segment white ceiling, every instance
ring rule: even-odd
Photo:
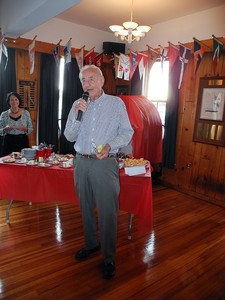
[[[79,2],[81,0],[0,0],[0,26],[2,33],[9,37],[16,38],[26,33],[40,25],[46,22],[60,13]]]
[[[54,17],[78,24],[85,25],[94,28],[109,32],[109,25],[115,24],[120,25],[124,22],[130,20],[131,8],[132,0],[115,0],[111,1],[107,0],[52,0],[0,0],[0,26],[3,32],[7,36],[15,38],[24,34]],[[154,26],[154,24],[161,23],[176,18],[192,14],[215,7],[225,5],[225,0],[133,0],[133,20],[141,25],[147,25]]]
[[[57,16],[59,18],[71,22],[92,27],[98,29],[105,31],[109,31],[109,25],[122,25],[123,22],[130,21],[132,0],[115,0],[111,1],[99,0],[81,0],[79,3]],[[149,25],[149,26],[176,18],[195,13],[225,4],[225,0],[133,0],[133,20],[141,25]]]

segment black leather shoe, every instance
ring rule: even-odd
[[[79,260],[83,260],[89,257],[89,255],[94,253],[100,250],[101,248],[100,244],[94,248],[91,249],[83,248],[78,251],[75,256],[76,260],[81,261]]]
[[[104,263],[103,268],[103,278],[108,279],[110,279],[114,277],[115,276],[115,272],[116,266],[115,268],[115,263],[113,260],[112,262],[106,263]]]

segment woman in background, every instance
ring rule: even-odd
[[[6,111],[2,112],[0,116],[0,133],[3,137],[3,141],[2,154],[4,156],[9,154],[13,152],[20,152],[24,148],[29,147],[28,135],[33,131],[32,119],[31,121],[30,113],[26,110],[20,108],[21,100],[20,95],[15,92],[12,92],[7,95],[7,103],[10,108]]]

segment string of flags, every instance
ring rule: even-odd
[[[170,71],[174,66],[175,62],[179,59],[180,69],[180,75],[178,88],[181,87],[183,77],[185,69],[190,59],[191,49],[188,48],[183,44],[179,42],[177,46],[168,41],[168,47],[163,47],[159,44],[159,49],[155,49],[146,44],[148,51],[136,52],[129,49],[129,54],[112,54],[111,63],[115,78],[120,78],[126,80],[131,80],[138,67],[140,79],[141,81],[145,69],[148,63],[149,70],[156,60],[160,60],[162,68],[165,60],[169,59]],[[224,44],[221,40],[212,35],[213,47],[211,48],[194,37],[193,36],[194,43],[193,47],[194,61],[194,72],[197,73],[204,54],[208,48],[213,53],[212,58],[212,70],[215,75],[217,67],[221,56]],[[75,53],[75,57],[80,70],[84,64],[96,64],[101,70],[103,62],[103,57],[104,51],[96,55],[94,51],[95,47],[91,48],[85,55],[85,45]],[[28,46],[28,50],[30,66],[30,74],[33,74],[35,62],[35,47],[36,35]],[[2,62],[2,55],[6,56],[4,70],[7,68],[8,58],[8,53],[5,41],[5,35],[0,32],[0,65]],[[71,58],[72,58],[71,51],[72,46],[71,43],[72,38],[70,38],[63,49],[65,60],[65,64],[68,71],[70,70]],[[53,56],[55,60],[56,65],[59,66],[60,56],[60,48],[62,40],[60,39],[52,51]]]
[[[129,54],[114,54],[111,60],[115,78],[120,78],[126,80],[131,80],[138,67],[140,79],[141,80],[147,64],[151,66],[156,60],[160,59],[163,69],[163,64],[166,59],[168,59],[170,63],[170,71],[173,67],[175,62],[179,57],[180,65],[180,75],[178,88],[180,89],[185,69],[189,61],[191,50],[178,41],[179,47],[168,41],[168,47],[163,47],[159,44],[159,51],[147,45],[149,51],[137,52],[130,50]],[[84,64],[96,64],[101,70],[103,61],[103,57],[104,51],[96,55],[94,51],[95,47],[91,48],[85,55],[85,45],[75,53],[75,57],[80,70]],[[205,51],[208,47],[212,52],[212,49],[193,37],[194,43],[194,69],[196,74]],[[223,43],[213,35],[213,70],[215,75],[217,65],[223,49]],[[71,62],[71,38],[70,38],[63,50],[65,57],[65,63],[68,69]],[[52,52],[57,65],[59,64],[60,40],[55,47]]]
[[[153,64],[156,60],[160,60],[163,69],[163,64],[166,59],[168,59],[170,64],[170,72],[174,66],[175,63],[178,59],[179,80],[178,85],[178,89],[180,89],[186,67],[189,61],[192,49],[189,48],[180,42],[178,42],[178,47],[170,42],[168,42],[168,47],[163,47],[159,44],[159,51],[147,45],[149,51],[140,52],[136,53],[130,49],[130,53],[126,55],[121,53],[119,55],[115,53],[112,60],[114,63],[114,70],[115,78],[120,78],[126,80],[131,80],[136,69],[138,68],[139,72],[140,80],[141,80],[145,69],[147,64],[150,69]],[[195,38],[193,38],[194,42],[194,72],[196,73],[202,60],[204,54],[208,47],[208,49],[213,52],[212,63],[212,69],[215,76],[218,63],[221,56],[224,44],[219,39],[212,35],[213,39],[213,49],[201,42]]]

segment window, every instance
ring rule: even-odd
[[[163,126],[165,125],[165,121],[166,103],[168,95],[168,89],[169,67],[169,61],[164,61],[163,64],[160,60],[159,62],[155,62],[152,67],[150,73],[147,98],[151,100],[158,110],[159,113],[162,121]]]
[[[59,68],[60,66],[59,81],[59,99],[58,116],[59,124],[58,124],[60,132],[61,132],[61,126],[62,110],[62,105],[63,89],[63,85],[64,71],[65,61],[64,57],[61,57],[60,59]]]

